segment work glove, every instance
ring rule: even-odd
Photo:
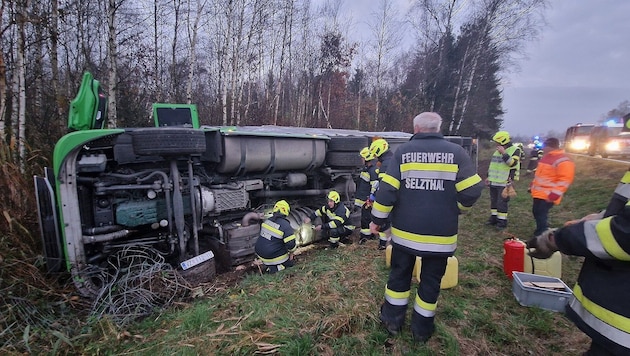
[[[551,257],[558,249],[557,245],[556,245],[554,236],[557,229],[548,229],[541,234],[527,241],[526,246],[528,249],[528,255],[535,258],[542,259],[547,259]]]

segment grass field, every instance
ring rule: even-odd
[[[587,350],[590,340],[561,314],[518,305],[512,293],[511,282],[503,273],[503,241],[510,237],[528,240],[534,229],[530,197],[526,190],[531,178],[523,175],[516,185],[518,196],[510,202],[509,225],[503,232],[484,224],[489,214],[489,195],[486,189],[472,211],[461,218],[458,249],[459,285],[441,292],[436,319],[437,333],[424,345],[414,343],[409,328],[412,300],[406,326],[398,337],[390,337],[379,323],[378,314],[388,274],[383,251],[377,251],[377,241],[371,241],[364,245],[352,244],[333,250],[324,250],[325,245],[315,245],[301,250],[295,267],[275,275],[262,275],[254,268],[243,274],[224,275],[196,291],[197,298],[189,303],[179,305],[123,329],[104,319],[87,323],[76,335],[68,336],[56,345],[58,353],[101,355],[248,355],[256,354],[295,355],[575,355]],[[577,168],[576,180],[560,205],[551,210],[550,221],[553,226],[604,208],[627,165],[574,156]],[[572,288],[583,259],[563,256],[563,281]],[[480,173],[484,177],[488,159],[479,161]],[[41,344],[41,353],[51,352],[53,345]],[[483,150],[481,158],[489,158],[490,152]]]

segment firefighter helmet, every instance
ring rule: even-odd
[[[273,212],[279,212],[284,215],[287,216],[288,216],[290,211],[290,207],[288,203],[284,200],[280,200],[274,205]]]
[[[360,152],[360,156],[366,161],[370,161],[375,158],[374,154],[371,152],[369,147],[364,147]]]
[[[339,193],[333,190],[329,192],[327,196],[327,199],[332,201],[336,204],[338,204],[340,201],[340,197]]]
[[[389,146],[388,142],[384,139],[381,138],[381,139],[374,140],[370,146],[370,150],[374,155],[375,157],[379,157],[388,150]]]
[[[499,131],[493,136],[492,140],[497,143],[501,145],[504,145],[510,142],[510,136],[508,132],[506,131]]]

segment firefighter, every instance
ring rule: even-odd
[[[605,211],[598,214],[591,214],[579,220],[566,222],[564,228],[547,230],[542,234],[529,240],[527,244],[531,257],[548,259],[557,250],[564,254],[585,257],[573,293],[575,297],[566,307],[566,314],[570,320],[592,340],[590,348],[584,355],[630,355],[630,282],[630,230],[630,169],[622,178],[613,195]]]
[[[506,186],[514,181],[516,173],[520,166],[520,150],[517,146],[512,144],[510,136],[507,131],[499,131],[494,135],[492,139],[497,145],[495,152],[493,154],[488,170],[488,176],[485,181],[490,190],[491,210],[491,214],[487,224],[495,226],[500,229],[506,228],[508,220],[508,210],[509,196],[503,197],[501,193]]]
[[[534,142],[534,146],[530,152],[530,157],[527,168],[526,174],[529,175],[533,174],[536,172],[538,163],[539,161],[542,157],[544,153],[543,149],[542,148],[542,143],[537,140]]]
[[[373,183],[377,181],[377,168],[374,162],[375,157],[367,146],[360,151],[360,155],[364,161],[364,166],[360,173],[357,183],[355,206],[361,208],[361,224],[359,244],[363,244],[368,240],[374,239],[374,235],[369,231],[369,224],[371,221],[371,213],[372,201],[370,198],[373,193],[372,189]]]
[[[296,238],[294,231],[286,217],[290,214],[290,205],[284,200],[280,200],[274,205],[272,216],[262,223],[260,235],[255,244],[255,252],[266,267],[265,272],[272,274],[294,265],[293,253],[296,249]]]
[[[412,337],[419,342],[426,342],[435,331],[434,320],[440,288],[440,282],[446,270],[448,257],[453,256],[457,246],[458,218],[461,213],[471,208],[481,195],[483,184],[470,157],[462,147],[448,141],[439,133],[442,120],[438,113],[426,112],[413,118],[414,134],[410,141],[400,146],[394,155],[388,169],[383,175],[373,204],[371,229],[373,233],[381,230],[380,226],[391,221],[392,244],[391,269],[385,291],[385,300],[381,307],[380,320],[390,334],[395,335],[402,329],[411,292],[411,278],[417,255],[422,257],[420,278],[411,319]]]
[[[536,227],[533,236],[537,236],[548,229],[548,214],[550,209],[555,205],[560,204],[563,194],[566,192],[573,181],[575,172],[575,165],[571,159],[559,147],[559,139],[552,137],[545,139],[543,148],[544,154],[538,165],[534,178],[530,184],[529,190],[533,199],[532,209],[532,213],[535,219]]]
[[[316,226],[315,231],[322,231],[324,237],[328,239],[330,249],[338,248],[339,242],[346,243],[351,243],[348,237],[354,229],[354,226],[349,225],[350,210],[344,204],[340,203],[340,194],[332,189],[327,195],[327,204],[316,210],[308,217],[304,219],[304,223],[309,223],[319,217],[322,219],[322,224]]]
[[[374,140],[370,146],[370,151],[378,158],[377,179],[373,184],[373,189],[372,194],[370,197],[370,201],[374,201],[374,194],[378,189],[380,182],[388,167],[393,156],[393,154],[389,149],[389,144],[385,139],[379,138],[381,139]],[[379,231],[379,243],[378,250],[385,250],[387,245],[391,238],[390,224],[383,224],[381,231]]]

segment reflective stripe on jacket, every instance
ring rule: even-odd
[[[574,178],[575,170],[575,165],[571,159],[565,155],[564,150],[558,149],[546,153],[539,162],[534,178],[530,186],[532,197],[537,199],[548,200],[549,194],[554,193],[560,197],[554,201],[555,205],[559,204],[562,199],[563,194],[567,191]]]
[[[628,300],[630,293],[630,241],[630,205],[628,201],[630,181],[630,173],[626,173],[614,193],[603,219],[586,221],[563,228],[556,232],[555,241],[560,251],[565,254],[585,257],[577,282],[573,289],[575,300],[571,302],[567,308],[567,315],[577,326],[597,343],[604,346],[614,355],[630,355],[630,304]]]
[[[326,230],[329,229],[333,229],[347,225],[349,219],[350,213],[349,209],[342,203],[338,203],[332,210],[327,207],[329,206],[323,206],[315,211],[311,216],[311,220],[314,220],[317,216],[322,217],[322,229]],[[350,229],[353,229],[353,226],[346,226]]]
[[[370,170],[372,167],[372,165],[368,166],[367,165],[360,171],[359,177],[357,181],[356,186],[355,200],[354,205],[361,207],[363,206],[371,193],[371,183]]]
[[[257,240],[255,246],[255,252],[265,265],[278,265],[286,262],[289,258],[289,252],[296,251],[296,237],[294,231],[289,222],[285,217],[278,213],[274,213],[272,217],[262,223],[260,235]]]
[[[408,142],[399,147],[381,181],[372,210],[372,220],[380,226],[391,220],[392,242],[406,249],[411,253],[419,256],[435,254],[451,256],[457,247],[458,218],[460,213],[472,207],[481,194],[483,186],[472,161],[464,149],[459,145],[446,141],[440,133],[418,133]]]
[[[495,151],[492,156],[488,171],[488,180],[491,186],[505,186],[509,180],[514,178],[517,169],[520,169],[520,150],[516,145],[509,144],[504,154],[502,154],[498,151]]]

